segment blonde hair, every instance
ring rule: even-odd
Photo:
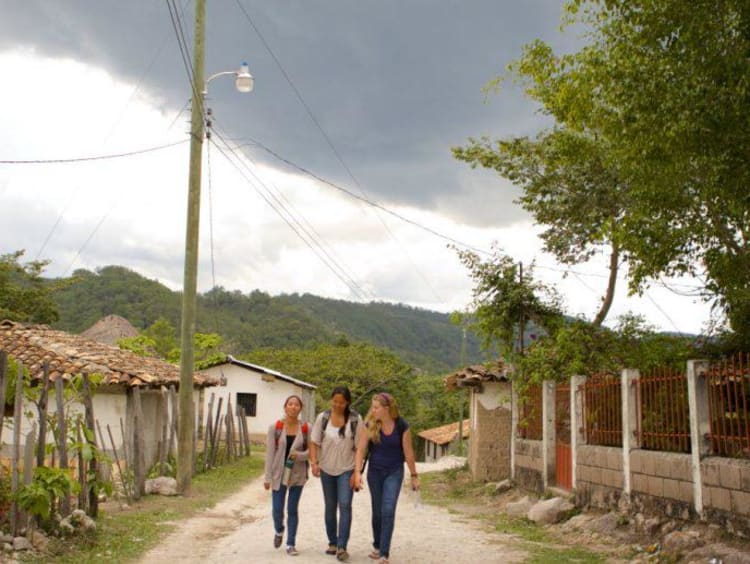
[[[395,399],[389,394],[385,392],[374,394],[372,401],[376,401],[382,406],[388,408],[388,412],[391,418],[395,421],[399,418],[399,410]],[[366,426],[370,441],[380,444],[380,433],[382,426],[382,422],[374,418],[372,414],[372,410],[369,410],[366,419]]]

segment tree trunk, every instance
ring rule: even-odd
[[[596,327],[600,327],[607,315],[613,302],[619,265],[619,248],[617,243],[612,242],[612,251],[610,256],[609,275],[607,290],[599,311],[594,319],[593,324]]]

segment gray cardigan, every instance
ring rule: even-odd
[[[265,476],[264,481],[271,484],[273,490],[280,489],[284,469],[286,442],[286,430],[282,427],[278,441],[278,449],[275,441],[276,429],[276,421],[268,427],[266,443]],[[302,428],[304,422],[299,421],[299,431],[295,437],[290,452],[296,452],[296,456],[290,479],[289,486],[301,486],[305,484],[308,478],[307,463],[309,456],[309,448],[302,451],[304,442]],[[310,432],[308,429],[308,444]]]

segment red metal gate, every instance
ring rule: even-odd
[[[570,388],[569,384],[559,384],[556,386],[555,417],[555,426],[556,448],[555,458],[556,470],[556,486],[569,490],[572,489],[572,463],[571,440],[570,401]]]

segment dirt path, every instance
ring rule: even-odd
[[[296,543],[300,554],[295,560],[285,554],[283,547],[275,550],[272,545],[273,529],[270,513],[270,493],[263,490],[262,478],[250,483],[239,492],[196,517],[178,524],[180,528],[142,558],[142,564],[165,562],[179,563],[218,562],[222,564],[288,562],[334,564],[335,558],[323,552],[326,547],[321,486],[318,479],[312,477],[304,489],[300,504],[300,523]],[[446,562],[453,564],[522,562],[525,554],[503,542],[504,536],[483,531],[479,522],[451,514],[444,509],[428,505],[415,506],[413,494],[404,488],[399,500],[390,560],[396,564]],[[352,563],[373,563],[367,556],[371,549],[370,508],[369,492],[364,491],[355,495],[353,506],[354,515],[349,550]],[[437,464],[418,464],[419,473],[444,469],[447,463]]]

